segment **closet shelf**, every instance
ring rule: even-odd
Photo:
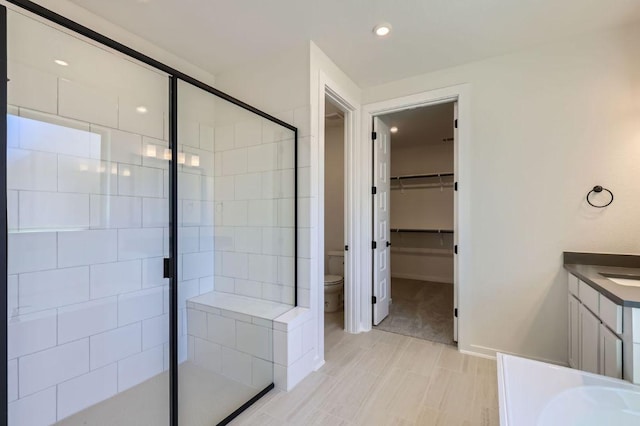
[[[407,175],[391,176],[390,179],[393,180],[417,179],[423,178],[446,177],[450,177],[454,176],[454,173],[450,172],[446,172],[448,173],[441,173],[423,174]]]
[[[453,234],[454,232],[453,230],[449,229],[421,229],[399,228],[393,228],[389,231],[399,233],[426,233],[449,234]]]

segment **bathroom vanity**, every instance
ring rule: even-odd
[[[568,273],[568,362],[571,367],[589,372],[626,380],[640,385],[640,256],[579,253],[564,253],[564,266]]]

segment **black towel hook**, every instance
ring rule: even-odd
[[[596,208],[603,208],[608,206],[612,203],[614,199],[614,195],[613,194],[610,190],[599,185],[595,185],[591,191],[589,191],[586,197],[586,202],[587,200],[588,204]],[[608,203],[607,203],[603,205],[597,205],[593,204],[590,200],[590,195],[595,192],[595,193],[599,193],[601,192],[604,191],[608,192],[611,198]]]

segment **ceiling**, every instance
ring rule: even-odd
[[[257,59],[300,46],[311,39],[362,88],[514,51],[530,46],[601,29],[615,27],[640,21],[640,2],[636,0],[364,0],[234,0],[70,0],[75,3],[180,56],[214,74]],[[372,28],[382,22],[389,22],[394,28],[386,39],[377,39],[372,33]]]
[[[397,133],[391,133],[391,141],[394,148],[401,148],[411,146],[428,144],[433,145],[446,143],[451,145],[451,140],[443,141],[443,139],[448,139],[453,137],[454,102],[450,102],[436,105],[404,110],[379,117],[390,128],[396,126],[398,129]]]

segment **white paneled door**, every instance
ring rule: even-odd
[[[459,282],[458,269],[458,259],[457,250],[454,249],[454,271],[453,300],[453,340],[458,343],[458,286]],[[454,180],[458,180],[458,102],[454,102],[453,130],[454,138]],[[457,247],[459,243],[458,222],[458,197],[457,184],[456,182],[454,192],[454,247]]]
[[[391,286],[390,263],[390,232],[389,225],[390,221],[389,204],[390,182],[389,178],[390,170],[390,130],[379,118],[374,118],[373,128],[375,137],[372,142],[374,147],[373,170],[373,178],[375,189],[373,215],[373,242],[372,246],[374,271],[373,278],[373,322],[376,326],[389,315],[390,292]]]

